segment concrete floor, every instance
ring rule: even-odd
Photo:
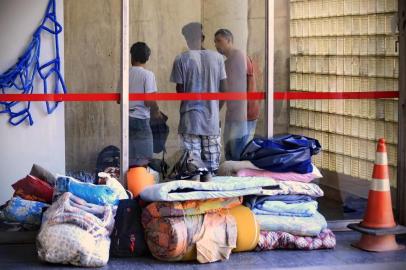
[[[351,247],[350,244],[359,238],[359,234],[354,232],[341,232],[336,234],[338,243],[335,250],[309,251],[274,251],[258,253],[247,253],[233,254],[229,261],[205,265],[200,265],[196,263],[170,263],[160,262],[151,258],[125,259],[121,259],[111,258],[109,264],[101,269],[135,269],[139,270],[144,269],[178,270],[185,269],[203,269],[207,270],[216,269],[226,270],[247,269],[333,269],[341,270],[360,269],[374,270],[377,269],[398,270],[406,270],[406,250],[401,251],[384,253],[374,253],[364,252]],[[15,270],[20,269],[65,269],[69,266],[45,264],[38,261],[34,245],[0,245],[0,269],[5,270],[11,269]],[[398,238],[399,243],[406,244],[406,236]]]

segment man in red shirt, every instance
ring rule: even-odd
[[[242,100],[244,101],[226,101],[227,106],[223,139],[225,147],[225,156],[227,160],[240,160],[240,156],[245,146],[255,133],[256,123],[259,116],[259,105],[258,101]],[[256,92],[256,83],[253,65],[251,59],[245,55],[242,51],[235,48],[233,43],[234,39],[233,34],[228,29],[219,29],[215,34],[214,40],[217,51],[226,57],[225,66],[227,77],[226,92]]]

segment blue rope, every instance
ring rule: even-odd
[[[59,41],[58,35],[62,32],[63,28],[57,20],[56,11],[56,5],[55,0],[49,0],[45,15],[40,26],[36,30],[33,35],[32,40],[23,54],[18,60],[15,65],[2,74],[0,74],[0,89],[2,94],[18,93],[25,94],[32,94],[34,90],[33,84],[37,73],[42,81],[44,94],[48,94],[48,78],[53,75],[55,79],[53,93],[58,94],[67,92],[66,86],[63,78],[60,72],[60,64]],[[23,121],[28,120],[30,126],[34,124],[30,110],[31,101],[24,104],[16,101],[6,102],[0,102],[0,113],[4,113],[9,115],[9,123],[14,126],[20,125]],[[39,61],[41,50],[41,35],[44,31],[54,36],[55,45],[55,58],[41,65]],[[51,114],[57,107],[59,102],[51,103],[46,101],[47,114]],[[49,22],[51,27],[46,26]]]

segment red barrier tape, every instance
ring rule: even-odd
[[[129,100],[148,101],[154,100],[159,101],[171,101],[194,100],[263,100],[267,97],[265,92],[253,92],[249,93],[164,93],[142,94],[129,94]],[[0,101],[4,102],[17,101],[52,101],[83,102],[112,101],[120,101],[120,93],[69,93],[67,94],[0,94]],[[394,98],[399,98],[399,92],[395,91],[376,91],[374,92],[278,92],[274,93],[274,100],[303,100],[326,99],[371,99]]]

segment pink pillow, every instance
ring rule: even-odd
[[[264,170],[248,169],[243,169],[238,171],[237,176],[242,177],[267,177],[271,178],[275,180],[284,181],[292,181],[303,182],[307,183],[310,182],[315,179],[323,177],[318,169],[318,168],[313,165],[313,170],[311,173],[303,174],[292,172],[281,173],[277,172],[272,172]]]

